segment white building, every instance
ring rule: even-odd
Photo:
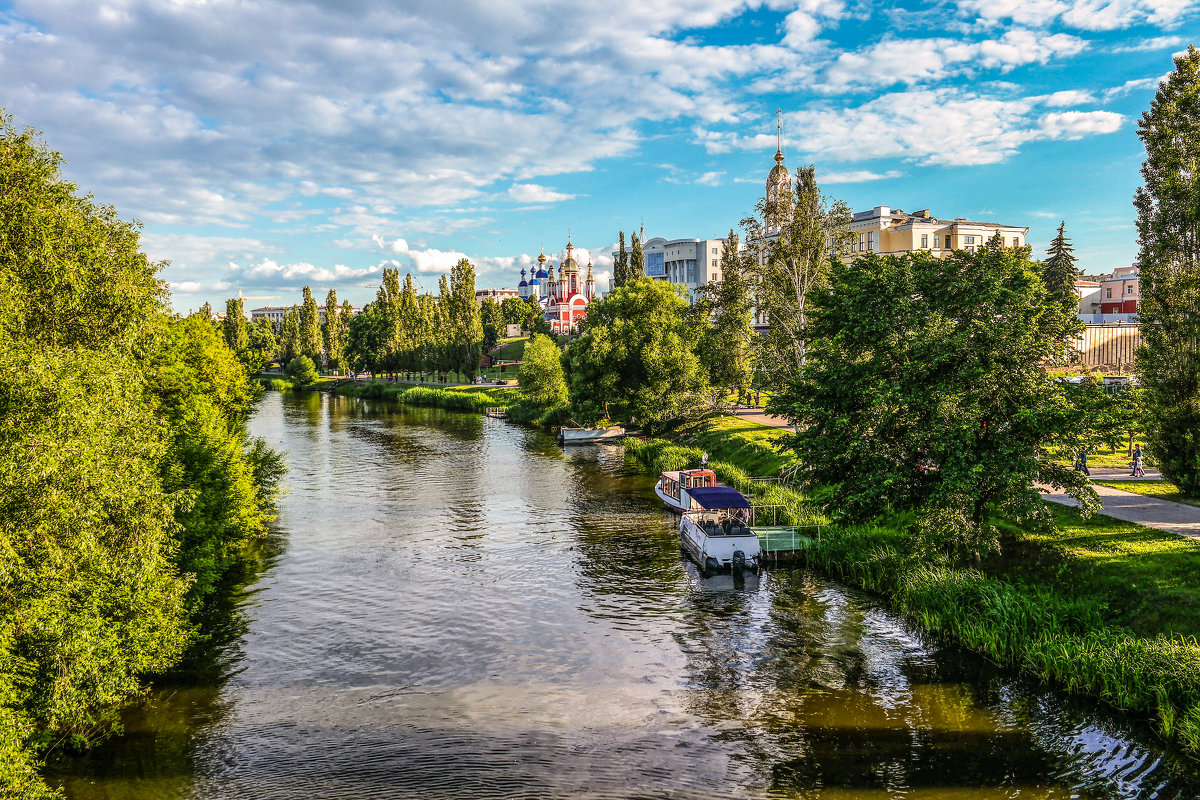
[[[690,238],[668,239],[661,237],[654,237],[642,242],[646,276],[684,286],[690,293],[712,281],[720,281],[720,262],[727,240],[719,238],[706,239]],[[612,255],[615,260],[619,254],[614,251]]]
[[[252,309],[250,313],[251,324],[255,323],[260,319],[266,318],[272,321],[278,331],[282,323],[285,313],[292,307],[288,306],[277,306],[273,307],[264,307]],[[318,306],[320,322],[323,324],[325,319],[325,306]],[[359,315],[362,311],[362,306],[352,306],[352,315]],[[299,310],[300,306],[294,306]]]

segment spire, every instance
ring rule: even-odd
[[[782,126],[782,113],[781,109],[777,109],[777,151],[775,155],[775,159],[776,163],[781,163],[784,159],[782,152],[782,136],[781,132]]]
[[[547,259],[544,253],[544,246],[540,248],[540,254],[538,258],[539,265],[544,266]]]

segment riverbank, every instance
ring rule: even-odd
[[[1200,545],[1174,535],[1100,516],[1084,521],[1070,508],[1053,508],[1059,530],[1040,534],[997,520],[1002,532],[1002,552],[974,569],[954,564],[922,547],[909,530],[911,520],[893,519],[866,526],[832,526],[805,552],[805,562],[825,573],[884,597],[911,620],[932,633],[948,636],[994,660],[1075,693],[1088,695],[1151,720],[1160,733],[1194,758],[1200,753]],[[680,433],[677,440],[629,440],[626,451],[654,471],[698,466],[702,449],[710,453],[710,464],[729,484],[750,489],[756,504],[785,500],[791,524],[810,524],[822,518],[818,503],[796,490],[750,482],[748,478],[794,468],[794,457],[767,453],[783,432],[726,417]]]

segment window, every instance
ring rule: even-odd
[[[944,249],[952,249],[952,234],[946,234],[944,238]]]
[[[1106,295],[1106,299],[1111,299],[1112,297],[1112,291],[1111,287],[1109,287],[1105,289]]]
[[[975,242],[975,236],[964,236],[964,242],[969,245],[973,245]]]
[[[928,248],[928,234],[921,234],[921,248]]]
[[[716,255],[717,253],[717,249],[718,248],[715,247],[711,248],[711,253],[712,255]]]
[[[1019,246],[1019,237],[1014,237],[1013,240],[1013,246],[1014,248]]]
[[[939,235],[934,234],[934,249],[940,249],[940,245],[939,243],[940,239]]]
[[[860,233],[859,236],[858,246],[858,250],[861,251],[865,250],[866,237],[864,233]]]
[[[1134,292],[1134,286],[1131,284],[1126,286],[1126,294],[1133,294]]]

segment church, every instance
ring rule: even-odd
[[[573,254],[574,248],[569,235],[565,257],[556,269],[554,263],[548,260],[543,251],[539,254],[537,271],[530,270],[528,280],[526,270],[522,268],[518,291],[519,298],[539,306],[554,333],[570,333],[585,316],[587,306],[595,297],[593,266],[589,258],[585,278],[581,280],[579,265]]]

